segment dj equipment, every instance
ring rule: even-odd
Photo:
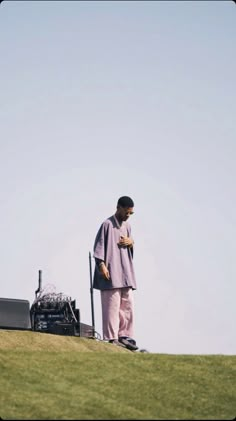
[[[79,309],[75,309],[75,301],[63,300],[57,302],[55,301],[50,301],[49,297],[45,296],[43,300],[42,299],[37,301],[32,305],[30,310],[32,327],[33,330],[38,331],[50,333],[62,334],[71,336],[76,335],[80,335],[80,314]]]
[[[42,288],[42,281],[41,276],[42,272],[40,269],[39,274],[39,284],[38,288],[35,292],[35,299],[30,310],[32,329],[36,331],[59,334],[61,335],[80,336],[80,311],[76,307],[76,301],[67,296],[50,291],[46,293]]]
[[[29,301],[16,299],[4,298],[0,298],[0,329],[15,329],[30,330],[61,335],[76,336],[83,336],[91,338],[95,337],[93,304],[92,293],[92,285],[90,290],[91,294],[92,316],[93,326],[80,322],[80,310],[76,306],[76,300],[74,300],[62,293],[56,294],[51,285],[49,288],[42,289],[42,271],[39,270],[38,288],[35,292],[35,299],[30,308]]]

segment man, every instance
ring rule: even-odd
[[[134,350],[138,349],[133,338],[134,312],[133,297],[133,292],[136,288],[136,282],[133,264],[133,250],[134,242],[131,233],[131,229],[130,225],[127,221],[129,216],[133,214],[134,202],[129,196],[123,196],[118,199],[116,213],[104,221],[101,225],[95,238],[94,249],[95,266],[93,283],[93,287],[101,292],[103,339],[120,346],[124,346],[129,349]]]

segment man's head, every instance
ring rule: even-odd
[[[116,216],[122,221],[126,221],[129,217],[129,216],[133,214],[134,203],[132,199],[130,197],[126,196],[121,196],[123,197],[120,197],[117,203],[117,209]]]

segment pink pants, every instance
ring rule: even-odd
[[[103,327],[103,339],[106,340],[117,339],[121,336],[126,336],[133,337],[133,315],[134,311],[133,306],[133,292],[132,288],[128,287],[129,288],[118,288],[107,290],[102,290],[101,293],[102,317]]]

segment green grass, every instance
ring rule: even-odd
[[[236,415],[236,356],[214,355],[179,355],[136,353],[92,339],[44,334],[33,332],[11,331],[0,330],[0,415],[1,419],[30,420],[36,419],[113,420],[119,419],[148,420],[154,419],[191,420],[200,420],[233,419]]]

